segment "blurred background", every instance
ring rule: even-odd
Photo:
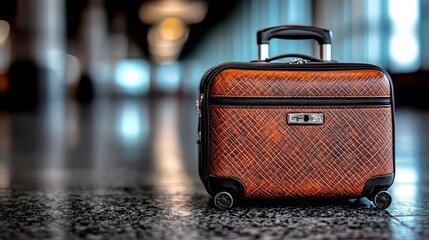
[[[199,180],[197,166],[197,117],[195,111],[195,102],[201,77],[210,67],[224,62],[237,61],[248,62],[257,58],[256,31],[262,28],[286,24],[316,25],[333,31],[333,59],[343,62],[366,62],[384,67],[393,77],[397,107],[396,122],[396,173],[394,186],[390,190],[395,201],[389,211],[396,219],[383,215],[370,221],[367,216],[376,216],[363,210],[363,214],[350,213],[348,208],[313,210],[325,217],[327,212],[338,212],[339,216],[364,216],[350,227],[352,234],[361,231],[357,226],[363,226],[364,235],[342,235],[347,239],[368,235],[378,239],[411,237],[405,224],[423,231],[427,228],[429,181],[427,173],[429,166],[429,124],[429,102],[426,97],[429,90],[429,0],[157,0],[0,0],[0,238],[17,239],[20,235],[46,239],[53,235],[55,239],[67,238],[68,234],[90,237],[100,232],[108,237],[121,233],[114,228],[141,230],[148,232],[147,239],[155,239],[152,234],[158,223],[170,230],[159,235],[167,239],[171,236],[189,236],[197,228],[196,240],[205,234],[251,233],[264,234],[260,227],[255,228],[252,211],[241,221],[244,209],[233,211],[228,222],[209,206],[210,199]],[[303,53],[317,56],[318,49],[312,41],[271,40],[271,56],[284,53]],[[332,234],[344,234],[343,224],[334,218],[323,222],[312,220],[303,224],[318,229],[332,222]],[[292,206],[292,214],[307,215],[306,207],[296,212]],[[84,186],[78,192],[68,191],[70,186]],[[273,233],[282,233],[285,228],[274,228]],[[389,235],[374,235],[382,230]],[[238,235],[231,235],[226,239],[236,239]],[[19,192],[23,187],[33,190]],[[186,229],[183,235],[176,229]]]
[[[132,97],[141,98],[149,96],[170,95],[195,97],[200,79],[207,69],[217,64],[228,61],[249,61],[257,58],[256,31],[262,28],[284,24],[302,24],[319,26],[333,31],[333,59],[346,62],[367,62],[385,67],[392,75],[395,83],[397,104],[426,105],[425,94],[428,88],[429,48],[425,47],[429,40],[429,2],[422,0],[364,0],[360,1],[342,0],[272,0],[266,1],[218,0],[160,0],[156,1],[136,0],[2,0],[0,4],[0,101],[3,108],[31,108],[41,101],[55,101],[70,99],[85,103],[95,100],[116,97]],[[312,54],[316,50],[311,41],[300,42],[273,40],[271,44],[271,55],[289,52]]]
[[[80,182],[109,184],[124,181],[141,183],[164,176],[166,181],[194,182],[201,189],[197,174],[196,139],[197,118],[193,109],[201,78],[210,67],[228,61],[248,61],[257,59],[256,31],[262,28],[285,24],[302,24],[319,26],[333,31],[333,59],[346,62],[367,62],[385,67],[393,78],[397,105],[423,109],[429,106],[426,96],[429,89],[429,1],[419,0],[320,0],[271,0],[267,1],[221,0],[157,0],[1,0],[0,5],[0,187],[22,182],[62,182],[66,184]],[[398,121],[407,124],[397,125],[399,134],[403,128],[404,150],[398,149],[397,154],[419,156],[419,137],[421,117],[414,117],[408,114],[398,114]],[[274,39],[270,43],[271,56],[283,53],[303,53],[317,56],[318,48],[313,41],[287,41]],[[403,161],[409,169],[403,179],[418,174],[419,168],[415,168],[416,158],[411,162],[408,158]],[[182,177],[173,177],[177,172],[183,173]]]
[[[210,67],[228,61],[248,61],[257,59],[256,31],[262,28],[285,24],[302,24],[319,26],[333,31],[333,59],[346,62],[367,62],[385,67],[393,78],[397,107],[428,108],[429,102],[426,98],[429,88],[429,1],[419,0],[320,0],[271,0],[267,1],[221,0],[160,0],[156,1],[132,0],[1,0],[0,5],[0,188],[23,182],[63,183],[68,184],[79,182],[108,184],[126,182],[147,184],[148,179],[154,179],[158,182],[178,181],[182,184],[189,183],[201,188],[197,173],[196,127],[197,121],[194,106],[201,78]],[[398,113],[397,138],[403,149],[397,149],[398,161],[403,159],[404,179],[419,175],[420,169],[417,165],[424,140],[419,140],[424,129],[423,116]],[[300,53],[316,55],[318,48],[313,41],[287,41],[274,39],[270,43],[271,56],[283,53]]]

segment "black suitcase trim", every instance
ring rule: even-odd
[[[387,189],[393,184],[394,178],[394,173],[387,175],[382,175],[373,177],[367,181],[362,192],[362,197],[369,196],[370,196],[375,192],[378,190],[383,189]]]
[[[218,192],[222,191],[226,191],[233,195],[234,197],[239,198],[243,197],[245,193],[245,187],[244,185],[240,180],[236,178],[221,177],[211,176],[210,174],[209,179],[210,185],[212,192],[211,194],[214,198],[214,195]]]

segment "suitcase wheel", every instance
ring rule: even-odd
[[[389,207],[391,205],[392,199],[391,195],[388,192],[384,190],[377,192],[374,196],[372,200],[375,206],[379,209],[385,209]]]
[[[223,210],[231,208],[233,205],[233,197],[229,192],[223,191],[218,193],[217,193],[214,198],[214,203],[217,208],[221,210]]]

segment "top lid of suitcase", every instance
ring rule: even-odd
[[[390,96],[390,83],[388,78],[382,71],[374,69],[363,69],[321,70],[314,69],[290,70],[286,69],[282,70],[254,70],[233,68],[229,68],[222,71],[215,76],[210,91],[210,97],[230,97],[253,98],[358,98],[372,98],[377,97],[381,98]],[[331,68],[335,69],[334,64]]]
[[[202,83],[202,90],[208,90],[210,97],[255,98],[382,98],[391,96],[392,86],[390,78],[384,70],[374,65],[358,63],[342,63],[331,61],[331,31],[315,27],[292,25],[287,25],[263,29],[257,32],[257,39],[259,47],[259,60],[251,63],[230,63],[219,65],[208,72]],[[299,54],[287,54],[269,58],[269,42],[271,38],[292,39],[314,39],[319,43],[322,60]],[[305,60],[291,62],[300,64],[276,63],[271,63],[272,60],[291,56],[297,56]]]

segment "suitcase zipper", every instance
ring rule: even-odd
[[[310,99],[290,98],[225,98],[221,98],[212,98],[208,101],[210,105],[217,105],[240,106],[351,106],[374,105],[387,105],[391,104],[391,98],[346,98],[348,99],[340,98],[314,98]]]

